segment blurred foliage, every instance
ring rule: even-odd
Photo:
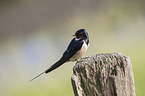
[[[10,3],[15,3],[19,0],[0,0],[0,6],[1,4],[0,8],[1,6],[6,4],[6,5]]]
[[[145,1],[141,0],[87,0],[72,1],[68,0],[50,0],[29,0],[10,4],[7,5],[6,1],[2,0],[1,1],[0,4],[4,4],[3,7],[0,7],[0,45],[0,79],[0,96],[73,96],[73,92],[71,86],[71,79],[72,69],[75,63],[66,63],[61,67],[49,74],[40,77],[32,82],[28,82],[31,78],[43,71],[59,59],[72,37],[76,30],[80,28],[84,28],[88,31],[90,38],[91,43],[89,48],[85,56],[90,56],[99,53],[105,53],[114,52],[121,53],[125,55],[130,57],[132,62],[135,82],[136,94],[138,96],[145,96],[145,82],[144,84],[145,77],[144,73],[145,63],[144,58],[145,50],[145,14],[144,9],[145,5]],[[6,0],[9,2],[12,0]],[[6,3],[1,3],[2,1]]]

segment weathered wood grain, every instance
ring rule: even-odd
[[[134,77],[133,78],[132,65],[129,57],[125,56],[120,53],[107,53],[105,54],[96,54],[96,55],[84,58],[77,62],[73,69],[73,74],[71,79],[74,92],[75,96],[135,96]]]

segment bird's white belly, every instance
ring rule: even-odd
[[[69,59],[71,61],[75,61],[82,57],[85,53],[88,47],[88,45],[84,42],[83,46],[82,47],[74,56]]]

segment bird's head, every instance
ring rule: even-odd
[[[76,36],[77,39],[81,38],[84,39],[88,38],[88,34],[86,30],[84,29],[80,29],[76,31],[75,35],[72,36]]]

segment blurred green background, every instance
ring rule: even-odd
[[[125,55],[130,57],[132,63],[135,82],[136,96],[145,96],[145,62],[144,58],[145,50],[145,0],[0,0],[0,96],[73,96],[73,91],[71,85],[71,81],[72,69],[75,64],[75,62],[65,64],[61,67],[49,74],[41,76],[32,82],[27,82],[32,78],[45,70],[59,59],[67,47],[75,32],[77,29],[84,28],[88,31],[91,43],[89,48],[84,57],[93,55],[99,53],[105,53],[114,52],[121,53]]]

